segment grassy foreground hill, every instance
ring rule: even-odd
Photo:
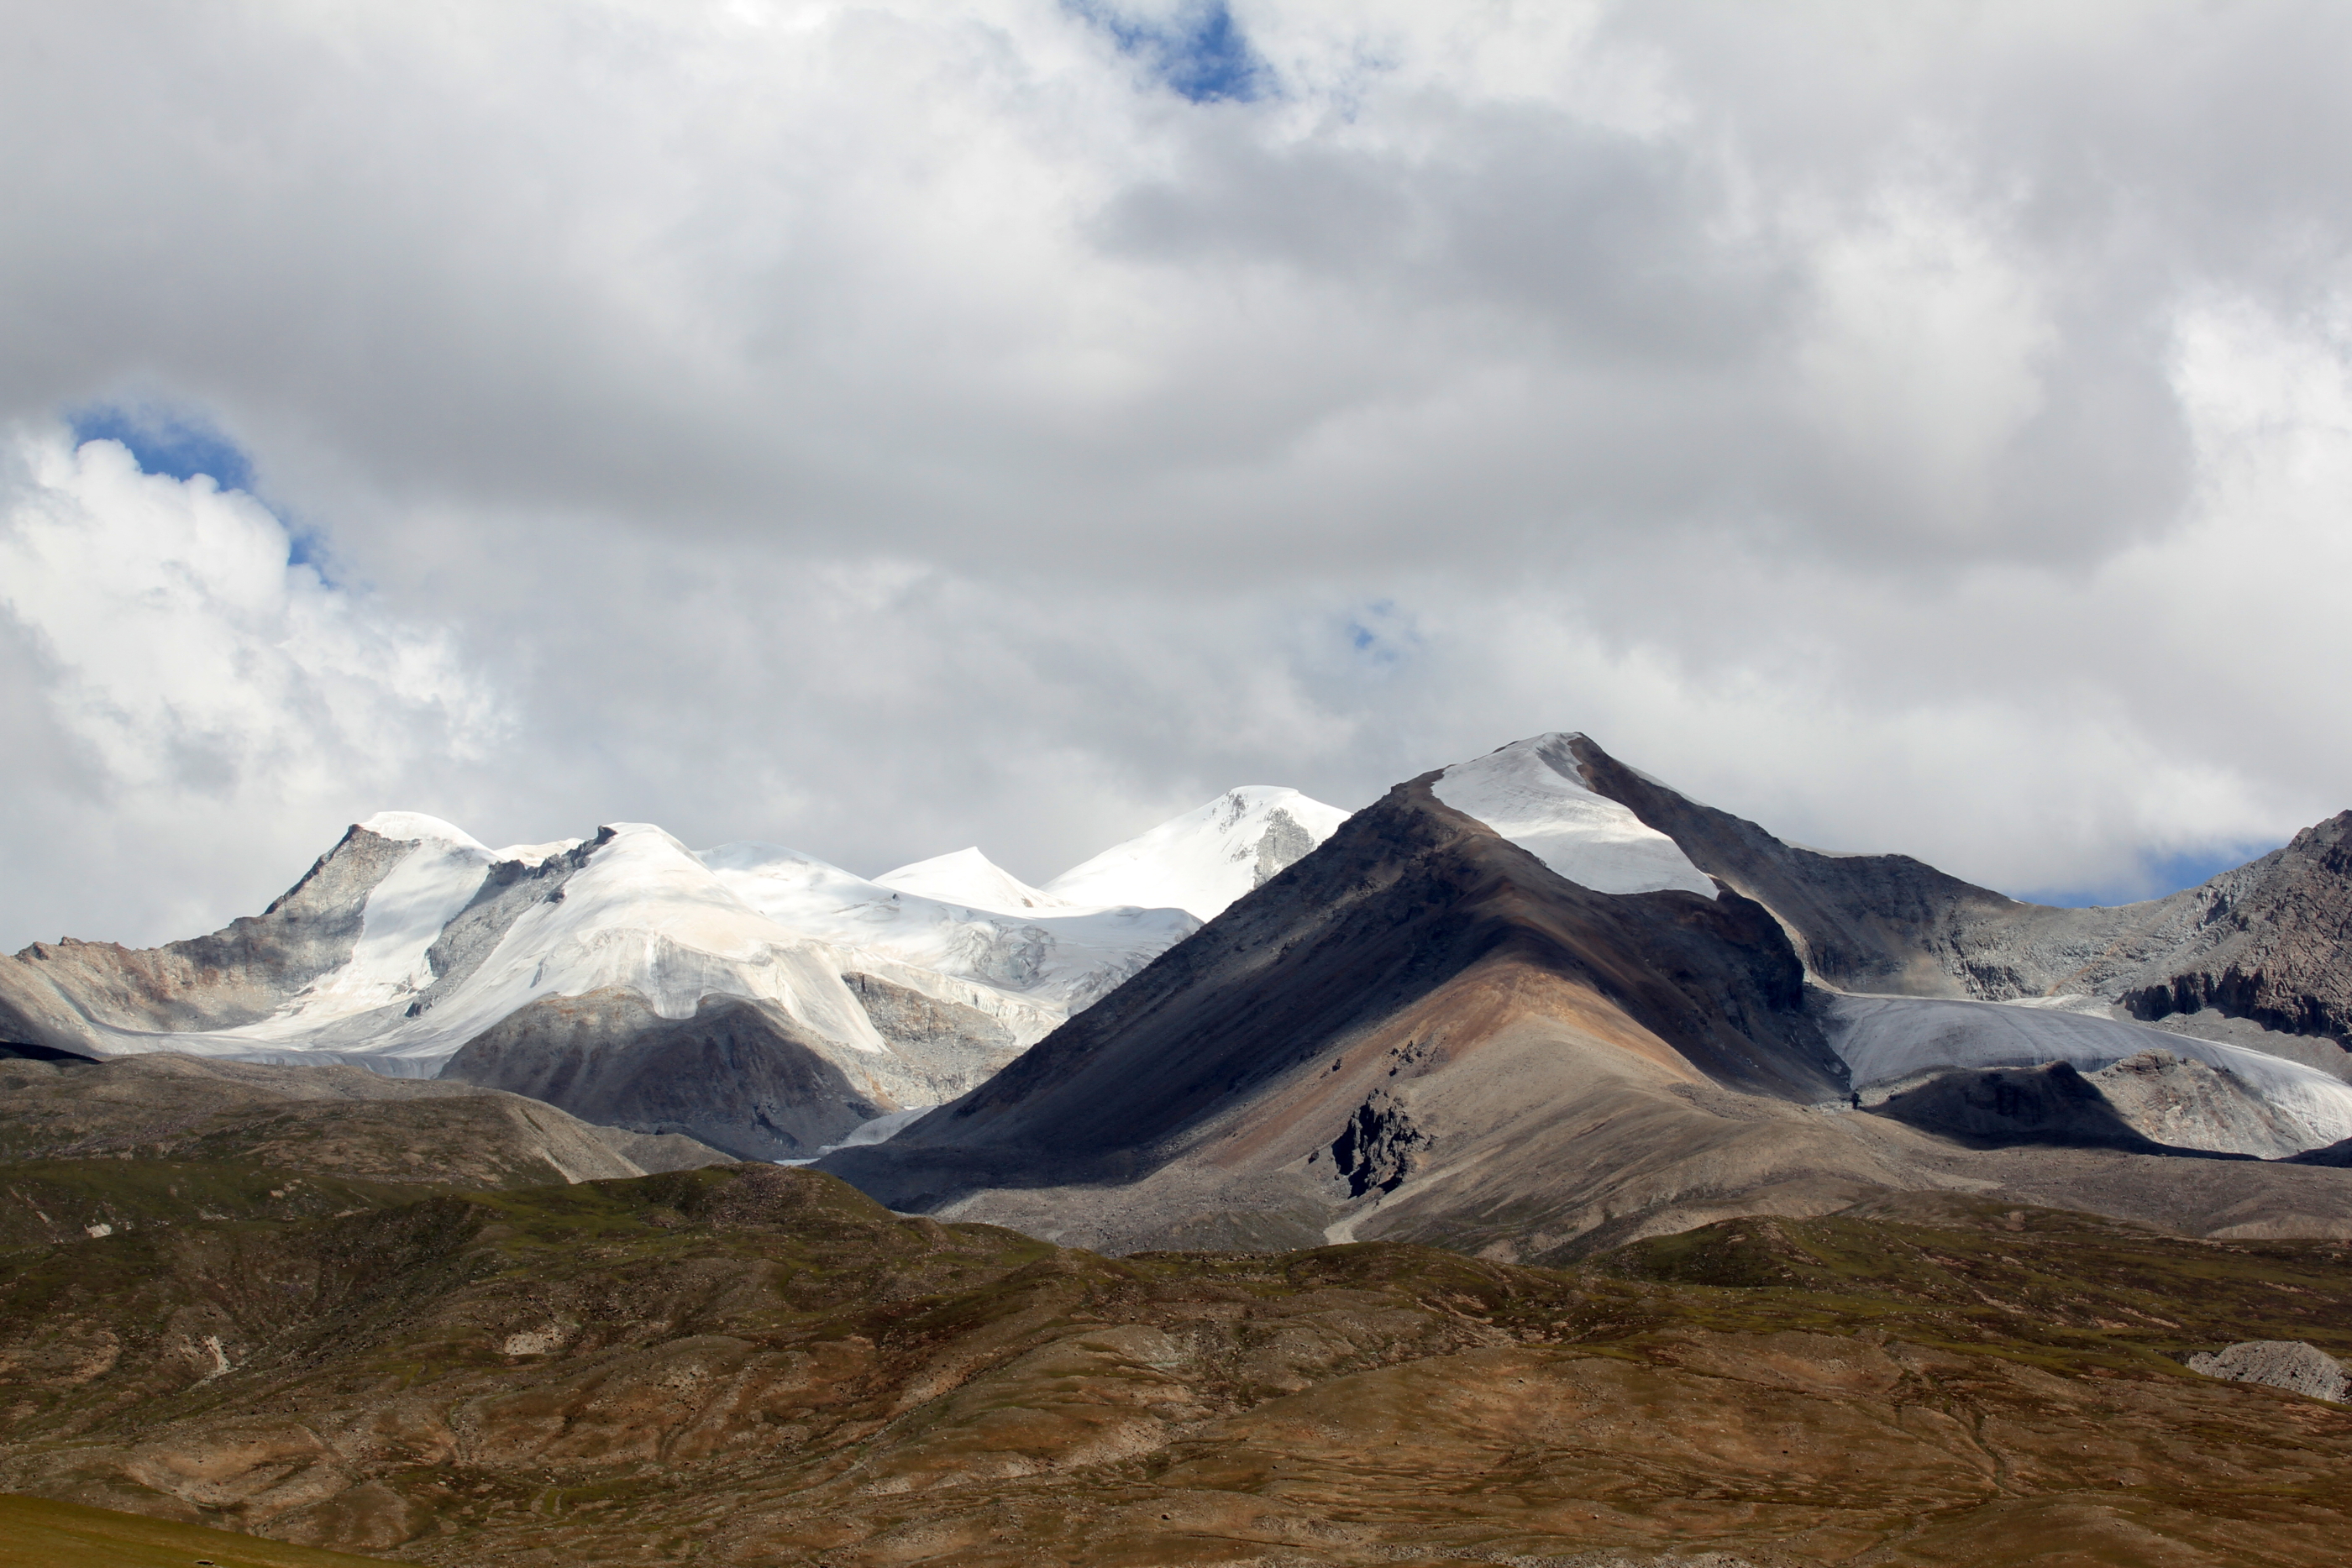
[[[1824,1563],[2315,1563],[2337,1562],[2352,1525],[2352,1409],[2190,1375],[2179,1356],[2246,1338],[2302,1339],[2352,1354],[2352,1252],[2340,1243],[2193,1242],[2075,1215],[1919,1197],[1817,1220],[1740,1219],[1629,1245],[1571,1270],[1511,1268],[1432,1249],[1374,1243],[1275,1255],[1154,1253],[1111,1260],[997,1228],[896,1216],[821,1173],[745,1165],[561,1187],[456,1193],[315,1217],[188,1219],[0,1252],[0,1488],[320,1547],[436,1563],[958,1564]]]
[[[16,1495],[0,1495],[0,1568],[364,1568],[375,1560],[110,1511]]]

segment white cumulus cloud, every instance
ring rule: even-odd
[[[20,882],[50,894],[38,907],[19,895],[7,914],[11,936],[59,935],[59,922],[107,921],[77,936],[168,930],[211,915],[223,893],[251,906],[283,889],[288,874],[376,802],[440,789],[488,760],[503,722],[490,689],[463,666],[446,635],[400,621],[290,559],[287,528],[249,495],[143,472],[122,444],[100,439],[75,448],[60,430],[11,432],[0,490],[0,609],[21,694],[6,711],[10,749],[45,759],[0,814],[0,851]],[[185,885],[195,872],[221,879],[222,892]]]

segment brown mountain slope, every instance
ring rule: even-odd
[[[1735,1567],[2333,1563],[2352,1520],[2352,1410],[2189,1374],[2182,1357],[2246,1338],[2299,1340],[2352,1354],[2352,1264],[2339,1246],[2189,1244],[2076,1216],[1955,1201],[1810,1222],[1744,1220],[1624,1249],[1572,1272],[1509,1268],[1420,1249],[1372,1244],[1271,1257],[1157,1254],[1114,1261],[996,1229],[892,1216],[818,1173],[753,1166],[430,1203],[347,1218],[102,1239],[0,1256],[0,1486],[439,1565],[693,1562],[726,1568],[1430,1564],[1467,1561]]]
[[[388,1079],[354,1067],[281,1067],[158,1054],[88,1062],[0,1061],[0,1183],[11,1195],[26,1185],[30,1163],[83,1162],[100,1176],[116,1161],[247,1166],[346,1182],[468,1187],[507,1187],[617,1177],[724,1160],[726,1156],[685,1138],[661,1139],[596,1126],[521,1096],[447,1082]],[[57,1218],[69,1231],[92,1223],[129,1223],[131,1215],[93,1212]],[[10,1215],[26,1206],[10,1197]]]

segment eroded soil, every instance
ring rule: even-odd
[[[432,1563],[1019,1564],[1354,1564],[1521,1560],[1782,1563],[2316,1563],[2338,1561],[2352,1517],[2352,1410],[2189,1375],[2179,1355],[2246,1338],[2298,1339],[2352,1352],[2352,1262],[2340,1244],[2189,1242],[2081,1216],[1921,1198],[1817,1221],[1738,1219],[1624,1248],[1573,1270],[1516,1269],[1425,1249],[1374,1244],[1269,1256],[1152,1253],[1113,1260],[994,1228],[897,1217],[815,1172],[752,1166],[576,1186],[450,1196],[339,1217],[184,1222],[0,1254],[0,1487]]]

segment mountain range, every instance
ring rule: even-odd
[[[688,1137],[742,1159],[813,1159],[896,1207],[996,1222],[1090,1248],[1290,1247],[1383,1236],[1538,1260],[1745,1212],[1821,1215],[1884,1190],[1994,1193],[2207,1234],[2352,1234],[2352,1198],[2328,1162],[2352,1156],[2352,813],[2193,889],[2117,909],[2022,904],[1904,857],[1799,848],[1624,765],[1583,735],[1546,734],[1409,780],[1353,816],[1285,789],[1244,787],[1032,887],[968,848],[866,879],[780,845],[740,841],[697,852],[650,824],[608,824],[588,838],[493,851],[437,819],[391,811],[356,825],[268,911],[207,936],[143,951],[66,939],[0,960],[0,1032],[93,1057],[158,1051],[266,1063],[348,1066],[510,1092],[609,1128]]]
[[[444,821],[390,811],[356,825],[268,910],[211,935],[144,951],[67,938],[0,959],[0,1035],[96,1057],[157,1051],[260,1062],[359,1064],[394,1076],[453,1078],[525,1093],[603,1123],[697,1136],[745,1158],[803,1157],[881,1117],[960,1094],[1199,927],[1202,919],[1314,848],[1345,815],[1287,789],[1241,788],[1033,889],[969,849],[866,879],[776,844],[738,841],[698,853],[651,824],[607,824],[590,838],[492,851]]]

